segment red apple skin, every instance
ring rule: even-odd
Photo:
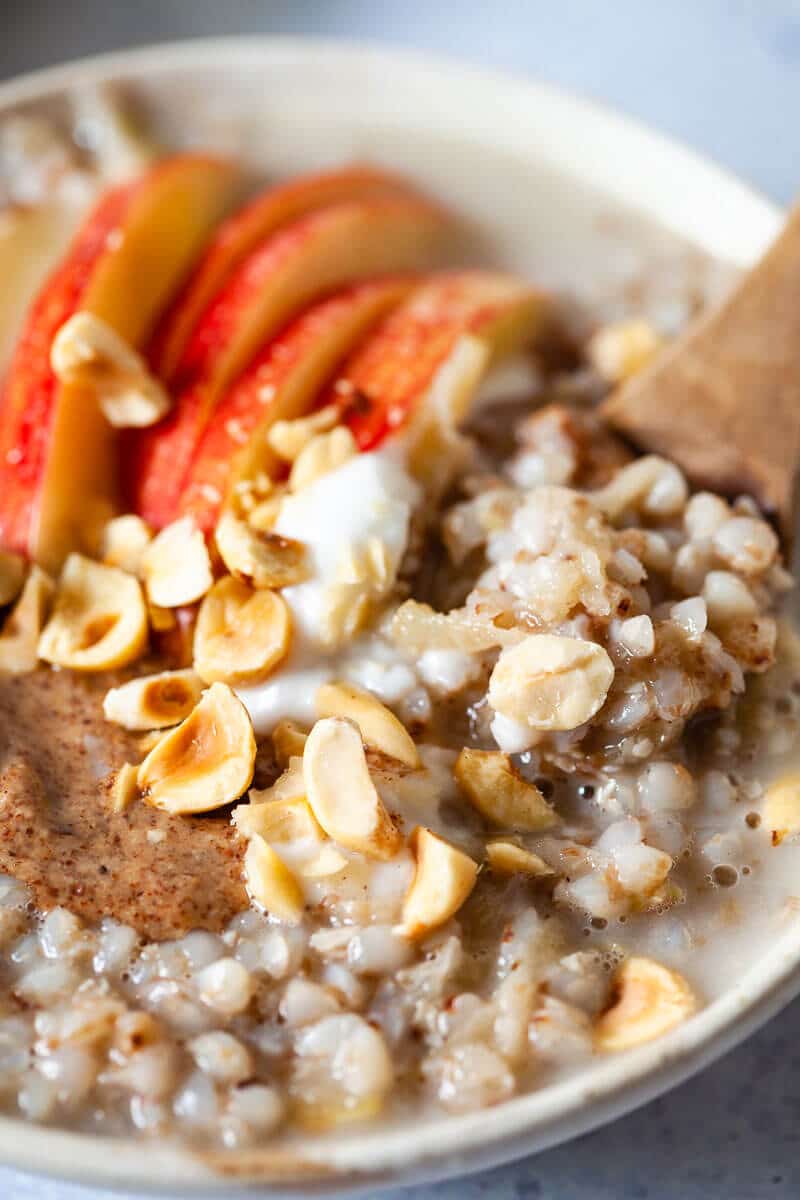
[[[175,378],[176,400],[172,411],[160,424],[126,439],[125,469],[127,493],[135,510],[157,529],[173,519],[194,455],[217,403],[267,340],[308,305],[342,287],[388,272],[424,270],[448,246],[453,224],[440,208],[417,196],[405,195],[332,206],[306,216],[270,237],[240,265],[203,314],[188,343]]]
[[[231,484],[244,476],[250,476],[257,467],[275,473],[280,465],[272,460],[266,448],[266,430],[273,421],[300,417],[312,407],[321,388],[355,343],[366,336],[375,323],[408,294],[413,284],[412,279],[388,278],[355,285],[311,306],[266,344],[247,369],[218,404],[200,442],[182,491],[175,516],[190,515],[205,533],[212,532]]]
[[[344,168],[300,176],[262,192],[222,223],[168,312],[150,348],[149,357],[155,371],[166,383],[173,384],[187,345],[202,314],[236,269],[267,237],[306,214],[340,203],[412,192],[412,188],[402,177],[388,171],[361,164],[353,164]]]
[[[352,431],[361,450],[373,449],[409,420],[424,397],[436,373],[450,355],[460,337],[470,333],[486,341],[494,358],[533,342],[550,316],[549,298],[513,277],[495,272],[472,270],[449,272],[430,277],[413,292],[408,301],[394,310],[353,353],[322,398],[322,404],[337,400],[345,406],[343,420]]]
[[[11,361],[0,404],[0,546],[26,555],[37,484],[47,451],[49,420],[58,383],[50,367],[50,348],[57,330],[77,309],[97,261],[112,234],[120,225],[136,189],[136,182],[115,189],[100,200],[76,237],[64,261],[51,275],[30,309]]]
[[[59,550],[37,545],[36,528],[47,466],[51,455],[55,415],[63,390],[50,367],[50,350],[54,336],[63,323],[82,307],[107,320],[135,345],[147,339],[162,308],[171,277],[180,282],[188,265],[190,234],[163,280],[152,278],[152,261],[161,260],[162,238],[156,234],[148,240],[144,232],[153,197],[165,193],[174,198],[175,190],[202,176],[210,188],[199,207],[198,229],[219,219],[238,188],[238,174],[230,163],[208,156],[186,154],[164,159],[141,177],[104,194],[82,224],[60,265],[53,271],[29,309],[9,367],[0,404],[0,545],[42,561],[53,569],[58,567]],[[131,289],[130,314],[124,313],[127,289],[119,286],[120,275],[127,280],[143,279],[139,287]],[[82,449],[76,454],[74,475],[77,481],[83,464]],[[101,451],[109,460],[109,474],[115,470],[105,443]],[[129,255],[127,241],[135,250]],[[138,258],[133,267],[127,259]]]

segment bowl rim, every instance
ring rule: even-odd
[[[235,1171],[218,1156],[201,1155],[175,1144],[78,1134],[7,1117],[0,1117],[0,1163],[91,1185],[175,1195],[237,1185],[274,1196],[301,1183],[317,1192],[374,1190],[379,1186],[428,1182],[493,1166],[571,1138],[624,1114],[690,1077],[757,1029],[800,992],[800,931],[785,933],[736,985],[664,1038],[596,1065],[589,1073],[520,1096],[486,1111],[348,1136],[335,1144],[300,1141],[285,1153],[243,1156]],[[780,226],[781,210],[730,172],[669,137],[592,100],[518,74],[481,68],[439,55],[356,40],[241,35],[170,42],[89,57],[35,71],[0,84],[0,111],[118,75],[140,77],[176,69],[188,71],[218,66],[220,54],[261,63],[301,64],[307,70],[324,59],[327,69],[375,69],[414,75],[429,87],[451,87],[463,94],[497,96],[557,115],[562,123],[611,141],[629,162],[614,163],[616,200],[643,172],[642,160],[658,168],[645,205],[635,190],[629,207],[675,228],[674,213],[666,218],[657,191],[663,173],[689,175],[706,195],[723,194],[733,236],[715,241],[711,251],[743,267],[764,249]],[[677,227],[709,249],[710,226],[688,219],[684,211]],[[550,149],[563,169],[568,165],[555,140]]]
[[[405,46],[395,46],[366,39],[243,34],[223,37],[196,37],[82,57],[42,68],[0,82],[0,109],[29,102],[71,87],[99,82],[118,72],[157,73],[167,67],[184,69],[219,65],[220,56],[235,54],[241,59],[257,62],[269,59],[276,65],[301,58],[321,68],[329,68],[331,54],[355,68],[374,67],[373,75],[399,69],[443,93],[452,87],[466,96],[474,88],[530,103],[576,128],[587,129],[598,142],[609,136],[625,148],[626,154],[607,159],[607,170],[599,170],[597,161],[586,162],[587,137],[580,147],[584,155],[578,172],[568,147],[540,127],[536,131],[545,136],[546,145],[537,146],[557,168],[570,168],[582,181],[600,182],[600,190],[623,202],[634,180],[638,199],[633,207],[692,241],[697,238],[707,252],[745,267],[770,244],[778,231],[784,210],[753,185],[680,140],[600,100],[516,71],[487,68],[470,61]],[[660,201],[659,192],[664,183],[688,171],[695,177],[695,190],[714,195],[719,188],[725,189],[725,208],[712,223],[697,220],[691,203],[680,208],[680,223],[675,225],[674,206]],[[731,245],[717,227],[720,220],[726,229],[736,228],[736,241]],[[750,228],[752,241],[742,254],[741,229]],[[651,171],[654,177],[643,201],[642,176]]]

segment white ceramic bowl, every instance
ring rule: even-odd
[[[58,95],[88,82],[121,79],[179,140],[243,151],[276,174],[364,156],[407,170],[471,218],[479,252],[547,283],[566,284],[588,295],[617,290],[649,263],[663,264],[663,246],[649,228],[658,222],[702,253],[681,255],[689,279],[705,254],[739,269],[759,256],[780,224],[780,213],[752,190],[679,146],[599,107],[543,86],[406,53],[347,44],[251,38],[191,43],[109,56],[29,76],[0,87],[0,114],[19,104],[58,104]],[[473,1114],[313,1139],[300,1137],[283,1147],[226,1160],[201,1156],[166,1144],[97,1139],[0,1119],[0,1162],[83,1182],[176,1193],[227,1191],[234,1179],[274,1194],[303,1185],[316,1191],[350,1191],[439,1178],[511,1160],[587,1131],[645,1102],[691,1075],[752,1032],[800,991],[800,926],[767,944],[744,976],[694,1018],[657,1043],[595,1063],[579,1077]]]

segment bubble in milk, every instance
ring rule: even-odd
[[[618,947],[613,946],[604,950],[601,959],[602,966],[604,970],[610,973],[615,971],[623,961],[625,956],[623,951]]]

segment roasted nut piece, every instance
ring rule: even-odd
[[[184,669],[192,666],[194,652],[194,637],[199,605],[188,605],[166,610],[150,604],[148,610],[151,626],[151,634],[160,658],[173,669]],[[165,615],[170,613],[172,620],[168,622]]]
[[[26,572],[26,562],[22,556],[0,549],[0,607],[11,603],[18,595],[22,588]]]
[[[325,842],[311,858],[298,864],[299,873],[304,877],[313,879],[324,878],[337,874],[348,866],[348,860],[342,852],[331,842]]]
[[[478,866],[469,856],[426,828],[419,826],[412,835],[411,844],[416,860],[416,872],[404,900],[402,911],[402,923],[396,931],[401,936],[418,939],[445,922],[456,913],[472,891],[477,878]]]
[[[563,731],[575,729],[593,716],[602,706],[614,677],[614,667],[606,651],[598,644],[576,638],[545,634],[531,634],[518,644],[503,651],[491,675],[488,696],[489,704],[503,716],[539,731]]]
[[[234,820],[241,833],[248,835],[250,829],[246,828],[249,818],[247,814],[248,809],[261,809],[272,808],[289,800],[301,800],[306,805],[306,781],[302,777],[302,758],[293,757],[289,761],[289,765],[270,787],[263,787],[260,791],[253,787],[249,793],[249,804],[241,804],[234,811]],[[306,831],[316,836],[320,833],[315,820],[312,828]],[[260,823],[255,823],[253,828],[260,834]]]
[[[202,534],[190,517],[184,517],[168,525],[158,533],[145,549],[140,559],[140,568],[149,600],[154,604],[164,608],[173,608],[190,604],[204,596],[213,583],[210,557]]]
[[[400,720],[372,694],[347,683],[336,682],[322,685],[317,692],[315,703],[320,717],[340,717],[349,719],[358,726],[362,739],[366,745],[413,768],[420,767],[419,755],[413,740]]]
[[[525,874],[538,878],[546,878],[555,874],[551,867],[538,855],[512,842],[499,840],[486,843],[486,848],[488,865],[493,873],[503,875]]]
[[[148,618],[151,630],[156,634],[164,634],[172,632],[176,628],[177,622],[174,610],[148,603]]]
[[[254,803],[291,799],[305,796],[305,783],[303,771],[303,762],[301,756],[292,756],[283,772],[273,784],[266,789],[259,791],[254,790],[251,794],[251,798]]]
[[[641,957],[634,957],[625,961],[617,972],[614,983],[617,1002],[597,1020],[594,1033],[594,1046],[601,1051],[615,1051],[630,1048],[660,1036],[692,1014],[696,1006],[695,998],[687,982],[682,976],[652,960]]]
[[[557,817],[537,787],[526,781],[515,771],[508,755],[498,752],[463,748],[453,770],[456,779],[475,808],[491,823],[507,829],[515,829],[526,832],[538,832],[553,825]]]
[[[152,532],[147,524],[138,516],[130,514],[112,518],[103,528],[100,540],[100,557],[105,564],[119,567],[131,574],[139,575],[142,555],[152,539]]]
[[[344,846],[378,859],[390,859],[400,848],[403,838],[386,810],[370,777],[360,733],[354,724],[340,718],[326,718],[317,722],[310,732],[304,749],[303,768],[307,798],[318,821],[326,833]]]
[[[315,436],[332,430],[339,422],[341,415],[339,405],[330,404],[306,416],[292,420],[277,420],[268,430],[267,441],[272,450],[280,457],[292,463]]]
[[[53,664],[83,671],[100,671],[123,666],[140,656],[146,647],[148,634],[146,608],[138,580],[118,568],[102,565],[73,552],[66,560],[58,584],[53,612],[39,639],[38,656]]]
[[[160,741],[163,736],[163,730],[151,730],[137,739],[137,745],[138,749],[142,755],[148,754]]]
[[[620,383],[630,378],[648,364],[663,347],[663,339],[646,320],[638,319],[628,319],[604,326],[595,333],[589,342],[588,355],[596,370],[610,383]]]
[[[6,619],[0,634],[0,671],[15,674],[26,673],[35,669],[38,661],[38,644],[54,589],[53,581],[35,564],[31,569],[21,594],[14,607]]]
[[[250,838],[257,834],[262,835],[262,823],[258,809],[265,809],[270,806],[263,804],[258,804],[247,802],[234,807],[232,814],[232,821],[240,835],[245,838]]]
[[[795,772],[787,775],[772,783],[767,789],[762,821],[771,833],[773,845],[778,845],[787,837],[800,833],[800,773]]]
[[[208,811],[232,802],[244,793],[249,786],[253,775],[256,747],[251,721],[245,708],[226,684],[214,683],[204,694],[190,716],[163,736],[139,766],[138,781],[144,801],[173,814],[184,814]]]
[[[295,722],[283,718],[274,728],[271,737],[276,758],[279,766],[285,769],[292,757],[302,758],[307,735]]]
[[[245,878],[248,894],[255,903],[280,920],[291,925],[299,924],[303,915],[304,899],[302,890],[293,873],[271,846],[256,833],[250,839],[244,859]]]
[[[138,767],[130,763],[125,763],[115,774],[110,794],[111,806],[114,812],[123,812],[139,797],[138,774]]]
[[[342,465],[357,453],[357,446],[352,433],[346,426],[338,426],[329,432],[318,434],[311,439],[301,451],[293,463],[288,482],[290,492],[296,492],[308,486],[317,479]]]
[[[279,594],[268,590],[255,591],[246,584],[226,575],[214,585],[204,599],[199,610],[194,641],[194,668],[206,682],[220,681],[232,684],[251,684],[263,680],[286,655],[290,646],[291,624],[288,606]]]
[[[295,798],[240,805],[234,810],[233,819],[240,834],[248,838],[257,834],[272,844],[302,841],[321,844],[325,839],[325,834],[304,797]]]
[[[235,482],[232,487],[230,500],[232,512],[249,522],[250,515],[260,503],[285,489],[285,485],[281,485],[276,489],[275,481],[263,471],[257,471],[255,475],[243,478]]]
[[[228,510],[220,519],[215,531],[216,545],[224,564],[233,576],[258,588],[280,588],[302,582],[310,576],[305,545],[271,532],[258,533]]]
[[[169,411],[172,402],[162,386],[149,372],[145,361],[110,325],[88,312],[76,312],[63,324],[54,338],[51,350],[51,365],[54,373],[61,382],[85,388],[93,394],[108,422],[115,427],[145,427],[154,424]]]
[[[270,533],[273,529],[280,514],[285,494],[282,490],[277,492],[256,504],[247,513],[247,523],[250,528],[257,533],[262,534]]]
[[[275,481],[263,470],[259,469],[233,483],[231,490],[231,495],[234,511],[242,513],[249,513],[258,502],[273,494],[276,488]]]
[[[204,687],[202,680],[192,670],[177,670],[136,678],[108,691],[104,699],[103,708],[106,719],[127,729],[137,731],[166,728],[177,724],[188,716],[199,699]]]
[[[292,755],[286,768],[272,786],[262,790],[251,790],[249,804],[240,805],[234,810],[233,819],[240,833],[245,837],[258,832],[270,842],[285,842],[298,840],[321,844],[326,835],[317,821],[306,799],[302,757]]]

